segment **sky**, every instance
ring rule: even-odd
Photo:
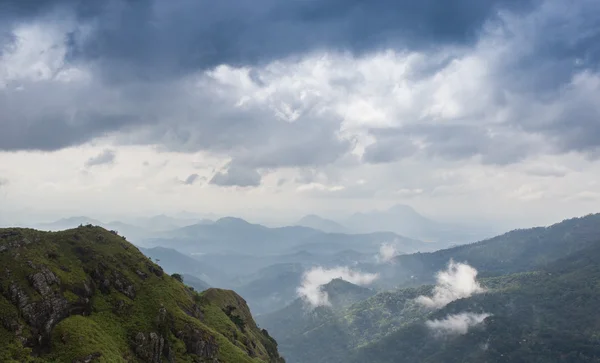
[[[252,219],[292,219],[311,212],[334,218],[358,211],[387,208],[398,203],[410,205],[424,214],[441,219],[480,219],[512,221],[514,225],[545,224],[600,210],[600,10],[598,0],[453,0],[449,1],[375,0],[219,0],[112,0],[100,2],[69,0],[0,0],[0,219],[7,221],[75,215],[102,216],[141,215],[186,211],[240,216]]]

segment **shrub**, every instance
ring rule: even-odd
[[[178,281],[183,283],[183,278],[181,274],[175,273],[174,274],[170,275]]]

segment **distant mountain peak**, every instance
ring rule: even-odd
[[[395,205],[391,207],[388,209],[389,211],[398,212],[405,212],[417,214],[421,215],[414,209],[414,208],[408,205],[404,204],[395,204]]]
[[[349,282],[341,278],[335,278],[321,288],[323,291],[327,292],[329,300],[334,307],[345,307],[357,302],[364,300],[374,295],[374,291],[368,288],[359,286]]]
[[[321,217],[315,214],[308,214],[300,219],[295,225],[316,229],[328,233],[348,233],[349,229],[341,224],[332,220]]]
[[[222,217],[214,222],[215,225],[250,225],[252,224],[242,218],[234,217]]]

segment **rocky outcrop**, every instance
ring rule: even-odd
[[[45,266],[41,266],[41,271],[33,274],[28,277],[29,282],[32,286],[40,295],[45,296],[49,295],[52,292],[51,285],[60,285],[60,281],[56,275]]]
[[[195,354],[203,358],[207,358],[211,359],[216,357],[218,351],[218,347],[215,338],[197,329],[189,324],[186,324],[183,330],[177,332],[176,336],[184,342],[187,352],[191,354]]]
[[[136,294],[134,285],[122,274],[117,271],[111,271],[105,263],[101,262],[90,272],[90,275],[97,284],[101,292],[108,295],[112,286],[115,289],[131,299],[134,299]]]
[[[164,350],[165,342],[164,338],[153,332],[152,332],[147,335],[141,332],[136,335],[135,340],[135,346],[134,350],[137,356],[145,362],[152,363],[158,363],[162,362],[163,350]]]
[[[0,241],[5,240],[0,246],[0,253],[15,249],[21,248],[21,247],[29,245],[32,242],[26,238],[21,236],[19,232],[9,230],[0,234]]]
[[[48,293],[39,301],[31,301],[29,296],[22,287],[16,283],[12,283],[9,288],[8,297],[17,308],[24,319],[30,327],[33,335],[27,345],[31,346],[37,349],[44,349],[49,341],[51,331],[57,323],[69,316],[69,303],[62,295],[52,292]]]
[[[90,363],[94,362],[98,360],[102,357],[102,354],[98,352],[87,355],[87,356],[73,360],[73,363]]]
[[[159,277],[161,277],[164,273],[161,267],[156,265],[150,264],[148,264],[147,267],[149,271]]]

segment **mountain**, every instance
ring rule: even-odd
[[[450,259],[461,262],[467,262],[481,272],[482,276],[492,276],[509,273],[532,270],[539,266],[552,262],[588,247],[596,242],[600,233],[600,213],[566,220],[547,227],[515,230],[487,240],[429,253],[422,253],[397,256],[392,267],[394,272],[382,277],[392,286],[414,286],[433,282],[435,273],[444,268]]]
[[[100,225],[103,223],[93,218],[82,216],[76,216],[74,217],[63,218],[53,222],[49,223],[38,224],[37,227],[41,229],[53,231],[75,228],[80,225],[86,225],[90,224],[95,225]]]
[[[340,278],[336,278],[331,281],[322,287],[322,289],[327,295],[330,303],[333,308],[344,308],[358,302],[366,299],[374,295],[376,293],[371,289],[355,285]]]
[[[346,355],[345,351],[348,347],[349,336],[343,324],[344,318],[340,313],[340,309],[374,295],[374,291],[350,283],[340,279],[335,279],[321,287],[327,293],[331,306],[321,306],[313,308],[299,298],[286,307],[276,312],[256,317],[260,324],[268,329],[273,336],[278,336],[279,349],[288,362],[335,362]],[[329,349],[323,349],[326,345]]]
[[[313,214],[305,216],[299,220],[296,224],[297,225],[319,230],[328,233],[351,233],[350,229],[332,220],[326,219]]]
[[[162,247],[147,248],[139,247],[139,249],[142,253],[155,261],[170,274],[176,273],[192,275],[200,279],[204,280],[212,286],[226,286],[229,279],[230,278],[227,273],[213,267],[206,262],[202,262],[190,256],[185,255],[174,249]]]
[[[192,275],[187,274],[183,274],[182,277],[185,284],[193,288],[197,291],[200,292],[208,289],[211,287],[209,284],[202,280]]]
[[[293,263],[283,263],[269,266],[247,277],[249,281],[236,287],[236,291],[248,301],[251,308],[258,315],[276,310],[287,305],[297,297],[296,289],[300,284],[304,268],[301,264]]]
[[[213,222],[210,220],[199,220],[198,218],[190,217],[183,217],[177,218],[162,214],[154,216],[143,218],[138,218],[133,221],[133,224],[140,226],[150,231],[156,232],[170,230],[194,224],[200,223],[205,224],[209,224]]]
[[[243,254],[261,256],[291,253],[304,250],[310,253],[333,253],[348,249],[354,249],[359,252],[376,254],[382,242],[396,242],[399,250],[404,252],[431,251],[438,249],[440,245],[420,241],[400,236],[390,232],[359,234],[326,233],[315,229],[299,226],[293,226],[272,228],[250,223],[242,219],[230,217],[222,218],[211,224],[196,224],[169,231],[158,233],[156,238],[146,239],[143,244],[147,246],[159,246],[170,247],[189,254]]]
[[[342,309],[325,307],[307,310],[299,300],[277,312],[258,317],[261,325],[266,327],[279,342],[280,350],[289,363],[340,363],[344,362],[403,363],[421,362],[442,363],[516,362],[551,363],[600,362],[600,347],[597,334],[600,318],[596,311],[600,298],[600,235],[597,242],[578,252],[532,271],[485,278],[479,281],[485,289],[485,293],[455,299],[439,309],[428,308],[418,303],[417,297],[432,294],[432,286],[423,286],[379,293]],[[481,316],[480,321],[473,322],[470,317]]]
[[[346,226],[352,226],[353,231],[360,233],[366,233],[387,231],[411,238],[425,241],[443,243],[448,246],[454,243],[465,243],[488,237],[491,233],[478,227],[470,226],[466,227],[457,225],[438,222],[423,216],[416,211],[411,207],[406,205],[398,204],[386,210],[379,210],[368,212],[362,212],[354,214],[341,223]]]
[[[297,301],[278,311],[257,317],[279,342],[282,353],[290,363],[313,362],[318,363],[367,362],[600,362],[597,335],[600,317],[592,307],[600,302],[600,227],[600,214],[562,221],[552,226],[513,231],[485,241],[436,252],[397,256],[393,263],[376,272],[390,284],[411,287],[381,292],[371,297],[358,300],[347,306],[320,307],[308,311],[301,301]],[[418,303],[417,297],[432,295],[436,273],[446,269],[450,260],[465,262],[479,270],[479,281],[486,291],[480,294],[456,296],[446,291],[450,303],[437,309]],[[463,275],[459,288],[471,286]],[[436,330],[428,326],[428,322],[435,322]],[[471,330],[466,328],[475,323],[480,323]]]
[[[244,300],[233,291],[213,289],[198,293],[187,287],[175,277],[165,274],[162,269],[123,238],[100,227],[84,226],[60,232],[43,232],[30,229],[0,229],[0,262],[4,268],[0,281],[0,362],[155,362],[166,361],[189,362],[284,362],[277,352],[277,343],[267,332],[257,327]]]
[[[423,320],[408,324],[377,342],[356,349],[346,361],[353,362],[393,363],[426,362],[460,362],[469,363],[490,362],[575,363],[600,362],[600,347],[598,335],[600,316],[596,311],[600,301],[600,249],[600,238],[597,244],[551,264],[535,272],[509,275],[489,280],[491,287],[488,293],[458,300],[431,314],[427,319],[442,321],[448,317],[467,312],[489,314],[478,326],[459,332],[448,331],[441,336],[427,327]]]
[[[142,227],[118,221],[114,221],[105,223],[95,219],[84,216],[80,216],[78,217],[71,217],[58,220],[54,222],[34,225],[33,227],[44,230],[57,231],[68,229],[75,228],[81,225],[95,225],[100,226],[108,230],[112,230],[117,231],[120,235],[125,236],[131,241],[137,241],[148,237],[151,235],[151,231]]]
[[[196,224],[157,234],[159,237],[146,240],[144,245],[154,245],[169,246],[188,253],[246,253],[265,254],[271,251],[280,250],[296,241],[321,232],[305,227],[291,227],[269,228],[261,225],[249,223],[242,219],[230,217],[224,217],[211,224]]]

